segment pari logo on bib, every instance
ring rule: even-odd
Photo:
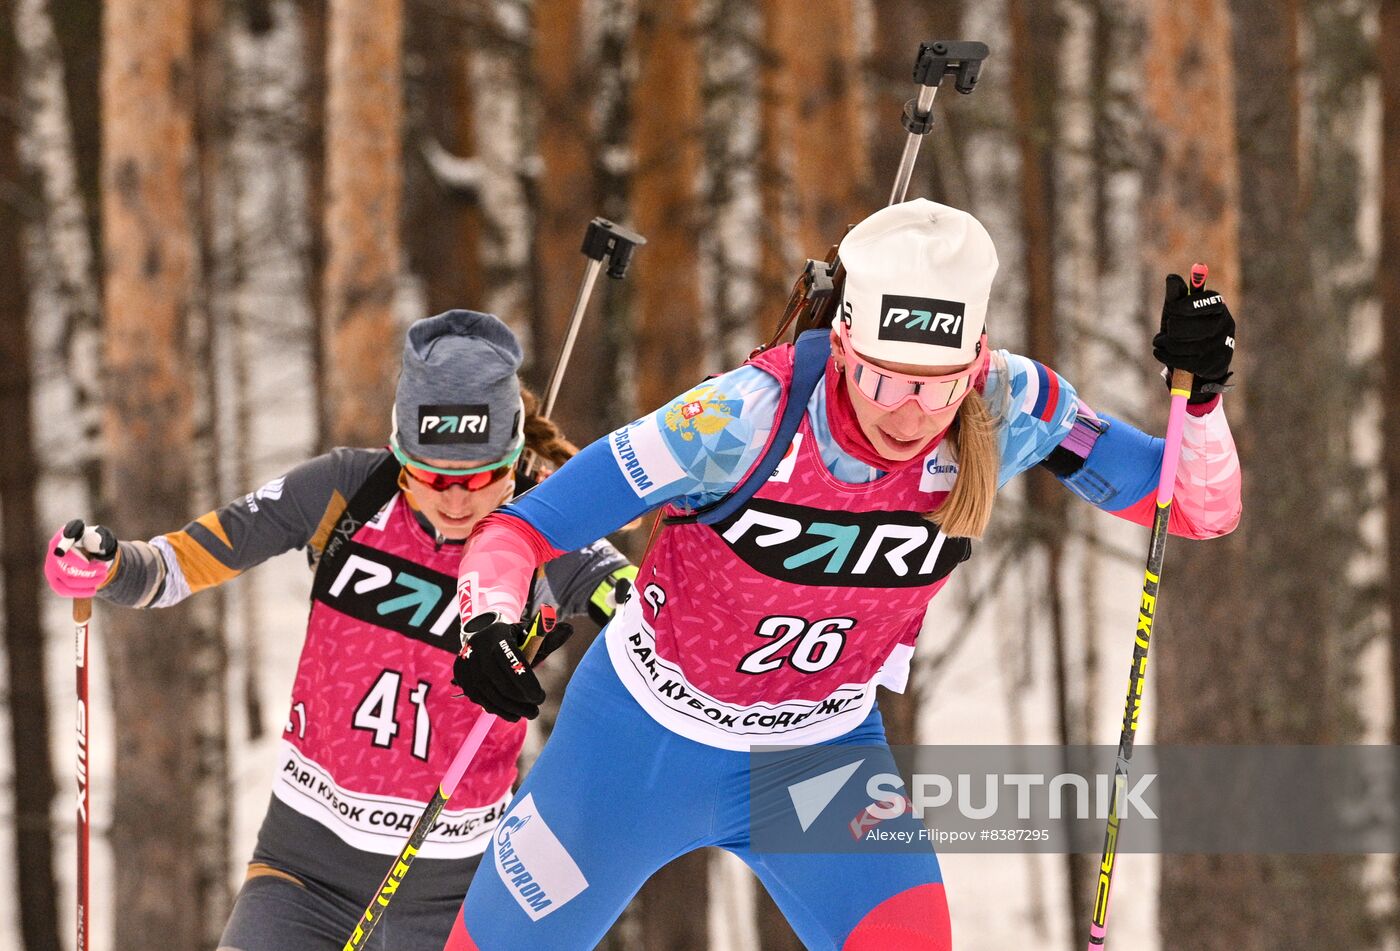
[[[850,344],[861,357],[872,360],[931,367],[964,367],[981,357],[988,301],[999,260],[987,230],[971,214],[925,199],[916,199],[884,208],[853,227],[840,244],[840,259],[846,270],[842,314]]]

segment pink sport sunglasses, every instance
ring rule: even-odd
[[[861,358],[850,343],[848,324],[841,320],[839,332],[843,352],[850,365],[850,371],[857,390],[870,402],[886,411],[896,410],[912,399],[917,399],[925,412],[934,413],[956,405],[964,398],[987,363],[988,355],[986,335],[980,337],[977,356],[967,367],[952,374],[933,376],[919,376],[902,374],[880,367]]]

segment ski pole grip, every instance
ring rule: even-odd
[[[86,526],[82,519],[72,519],[65,524],[61,537],[53,552],[56,557],[61,557],[67,554],[85,536]]]
[[[1193,292],[1202,291],[1209,274],[1209,267],[1204,263],[1198,262],[1193,264],[1190,273],[1190,285]]]
[[[1202,262],[1196,262],[1191,266],[1190,273],[1189,293],[1194,294],[1204,290],[1206,281],[1209,275],[1209,266]],[[1170,387],[1174,395],[1181,393],[1190,394],[1193,386],[1193,375],[1189,371],[1174,369],[1171,374]]]
[[[92,613],[92,598],[73,598],[72,613],[73,621],[78,624],[82,624],[86,623],[91,619]]]

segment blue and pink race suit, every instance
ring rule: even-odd
[[[508,810],[466,901],[449,949],[592,948],[646,877],[677,855],[705,846],[724,847],[750,864],[809,948],[951,948],[950,928],[937,859],[932,851],[891,856],[757,853],[749,843],[747,751],[756,745],[885,744],[874,687],[902,688],[927,605],[971,550],[967,539],[947,538],[928,517],[952,488],[959,466],[951,447],[941,442],[910,464],[880,472],[846,451],[830,420],[841,379],[830,363],[782,463],[746,505],[713,526],[681,521],[665,525],[640,570],[636,588],[570,683],[555,733]],[[792,373],[792,350],[781,348],[695,389],[588,447],[551,479],[482,524],[467,545],[459,584],[465,613],[493,609],[516,617],[534,564],[662,506],[673,517],[715,501],[741,483],[772,434]],[[984,395],[998,422],[1001,483],[1051,456],[1066,485],[1101,508],[1138,520],[1155,489],[1162,443],[1083,406],[1070,385],[1034,360],[994,353]],[[1218,399],[1189,418],[1172,526],[1177,533],[1202,538],[1231,530],[1239,517],[1239,466]]]
[[[967,539],[949,539],[925,516],[945,499],[949,481],[911,465],[864,484],[841,483],[823,465],[810,421],[804,418],[784,462],[744,508],[713,527],[696,523],[667,525],[637,576],[640,596],[628,600],[606,631],[609,654],[623,684],[659,724],[698,743],[744,751],[755,743],[816,743],[848,733],[864,720],[874,703],[877,682],[902,690],[908,669],[909,643],[921,625],[927,604],[971,550]],[[767,352],[756,362],[786,386],[791,376],[791,349]],[[653,438],[654,417],[647,417],[624,431],[633,446]],[[683,403],[680,414],[704,415],[704,398]],[[668,514],[685,514],[671,505]]]

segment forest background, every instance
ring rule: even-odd
[[[577,249],[588,219],[603,214],[647,236],[627,281],[601,284],[554,415],[577,442],[589,441],[743,357],[772,330],[795,274],[887,198],[905,136],[898,120],[920,40],[982,39],[992,50],[974,96],[942,90],[910,191],[972,211],[989,226],[1003,262],[991,309],[994,342],[1055,366],[1096,407],[1160,433],[1167,399],[1149,353],[1165,274],[1204,259],[1239,320],[1236,388],[1225,398],[1245,468],[1245,521],[1228,539],[1169,546],[1143,741],[1234,744],[1393,743],[1400,668],[1400,280],[1400,0],[121,0],[0,0],[0,536],[3,595],[0,865],[18,910],[0,922],[0,946],[42,951],[72,946],[73,760],[72,625],[39,573],[43,542],[62,520],[85,514],[134,539],[170,530],[330,446],[384,443],[403,327],[414,318],[465,305],[502,315],[526,345],[526,379],[542,391],[584,266]],[[295,553],[160,615],[98,609],[94,647],[95,948],[214,948],[264,807],[302,629],[309,578]],[[990,536],[929,615],[909,693],[881,699],[895,743],[1115,743],[1147,533],[1076,503],[1038,471],[1005,492]],[[1121,856],[1114,889],[1114,946],[1139,949],[1395,948],[1398,871],[1392,856]],[[960,949],[1079,947],[1098,856],[948,855],[943,858]],[[746,870],[727,856],[700,852],[662,870],[606,939],[610,950],[788,949],[796,942]]]

